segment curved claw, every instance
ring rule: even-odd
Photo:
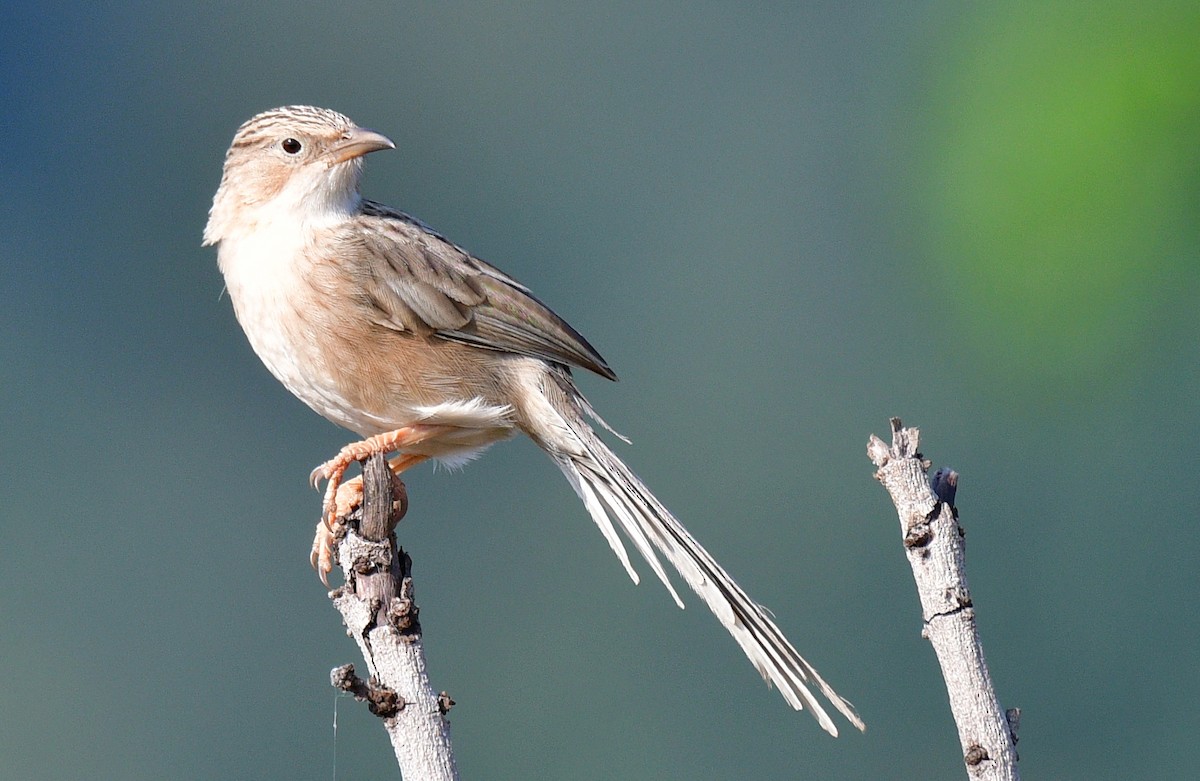
[[[310,555],[310,564],[317,572],[320,579],[325,587],[329,588],[328,575],[332,569],[333,547],[333,533],[321,520],[317,525]]]
[[[317,524],[310,554],[310,564],[317,572],[323,584],[328,587],[328,574],[332,571],[337,540],[336,535],[343,521],[363,500],[362,477],[357,477],[345,483],[330,485],[338,485],[332,497],[328,497],[320,520]]]
[[[336,457],[318,466],[310,475],[310,481],[315,489],[323,478],[326,482],[322,513],[310,555],[310,563],[318,572],[323,583],[328,586],[327,574],[332,570],[334,535],[339,519],[347,515],[362,502],[362,477],[357,477],[343,484],[342,477],[349,466],[355,461],[361,461],[376,453],[385,453],[416,444],[451,428],[447,426],[419,424],[370,437],[365,440],[345,446]],[[404,453],[388,464],[395,474],[428,458],[424,454]]]

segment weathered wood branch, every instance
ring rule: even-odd
[[[393,474],[381,454],[370,458],[363,468],[364,496],[363,505],[348,517],[344,535],[338,542],[338,558],[346,583],[329,593],[334,605],[341,614],[349,635],[357,641],[371,678],[366,682],[356,676],[352,664],[333,669],[330,683],[366,701],[371,712],[382,718],[404,779],[411,781],[454,781],[458,779],[446,715],[453,702],[444,692],[435,692],[429,683],[411,574],[411,558],[397,547],[393,530],[408,508],[404,484]]]
[[[939,470],[932,488],[926,474],[930,463],[918,452],[919,430],[903,427],[899,418],[892,418],[892,445],[872,435],[867,453],[878,469],[875,476],[889,492],[898,512],[905,550],[916,581],[924,623],[923,636],[930,640],[946,681],[952,713],[957,726],[969,778],[990,781],[1019,781],[1015,744],[1019,710],[1004,711],[995,693],[976,624],[976,611],[966,581],[964,536],[953,501],[958,475],[949,470]]]

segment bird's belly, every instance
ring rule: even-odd
[[[496,400],[496,392],[447,379],[460,376],[456,366],[440,366],[430,362],[429,356],[452,356],[467,348],[440,341],[432,351],[422,338],[379,327],[361,328],[363,320],[327,309],[305,285],[276,277],[272,286],[238,284],[239,280],[226,278],[235,311],[251,345],[268,369],[290,392],[322,416],[365,437],[417,424],[441,425],[448,428],[410,450],[454,466],[469,461],[493,443],[511,436],[516,431],[512,407]]]

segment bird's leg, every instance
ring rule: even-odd
[[[339,485],[333,498],[333,508],[323,515],[322,522],[328,528],[338,520],[347,516],[362,503],[363,495],[363,487],[361,475]],[[412,454],[403,454],[389,460],[388,465],[392,472],[397,475],[409,468],[427,460],[427,456]]]
[[[336,517],[339,489],[344,472],[354,461],[362,461],[377,453],[385,453],[410,448],[452,427],[424,424],[415,424],[349,444],[342,448],[337,456],[313,470],[309,477],[315,489],[322,478],[328,480],[323,505],[323,520],[331,529]],[[405,461],[401,468],[406,468],[426,459],[421,458],[417,461]],[[361,500],[361,480],[357,492]]]
[[[358,476],[340,485],[335,492],[332,524],[327,522],[326,515],[318,522],[310,556],[310,563],[317,571],[324,585],[328,586],[328,574],[332,569],[333,554],[336,528],[342,524],[342,520],[363,501],[363,487],[362,476]],[[395,475],[426,460],[427,456],[416,454],[402,454],[388,461],[388,466]]]

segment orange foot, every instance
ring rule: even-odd
[[[328,574],[331,572],[337,531],[344,525],[347,516],[362,503],[363,497],[362,477],[359,476],[339,486],[335,494],[333,515],[334,519],[332,526],[326,522],[324,517],[318,522],[310,556],[310,563],[317,572],[323,584],[328,587]]]
[[[328,587],[328,573],[332,570],[336,533],[344,523],[344,519],[363,502],[363,491],[361,475],[342,484],[341,479],[345,471],[354,460],[364,460],[377,452],[386,452],[413,445],[437,433],[447,427],[427,425],[417,425],[367,439],[344,447],[335,458],[315,469],[310,477],[315,487],[323,477],[328,480],[321,519],[318,523],[310,555],[310,564],[316,569],[323,584]],[[389,468],[397,475],[406,469],[427,460],[428,456],[416,454],[402,454],[389,461]]]
[[[336,504],[338,490],[345,471],[354,461],[362,461],[378,453],[386,453],[412,447],[452,427],[424,424],[417,424],[374,436],[361,441],[345,445],[337,456],[313,470],[309,478],[316,489],[321,479],[327,480],[322,518],[327,527],[332,527],[337,517]],[[413,454],[403,454],[389,463],[395,473],[426,460],[428,456]]]

